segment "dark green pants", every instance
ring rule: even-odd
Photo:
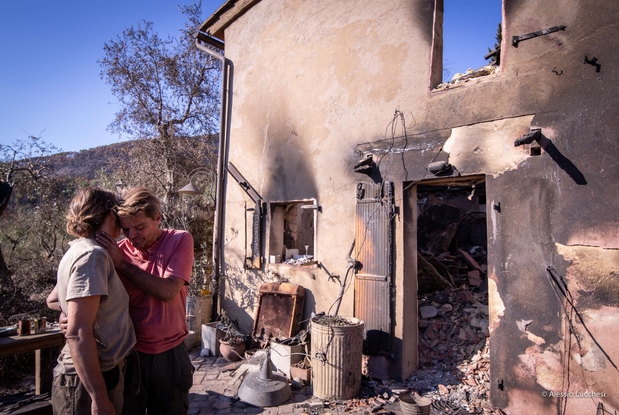
[[[193,382],[193,376],[194,368],[191,363],[188,353],[183,343],[168,351],[155,355],[138,352],[130,354],[127,359],[127,368],[125,386],[123,415],[144,415],[148,410],[148,415],[183,415],[188,413],[188,394]]]

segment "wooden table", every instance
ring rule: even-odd
[[[18,336],[0,337],[0,357],[12,356],[18,354],[33,351],[35,351],[36,364],[35,373],[35,394],[41,394],[51,391],[52,379],[52,372],[54,365],[54,352],[53,348],[59,348],[63,346],[65,341],[64,335],[60,330],[56,329],[41,333],[22,336]]]

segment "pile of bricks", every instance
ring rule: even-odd
[[[455,363],[472,358],[474,354],[483,348],[489,335],[488,330],[489,321],[488,316],[487,293],[474,293],[465,286],[455,289],[449,288],[420,299],[420,308],[419,331],[420,335],[419,350],[420,367],[451,368]]]
[[[500,410],[493,409],[489,402],[489,390],[490,386],[488,297],[487,290],[473,291],[467,284],[456,288],[448,288],[419,297],[419,363],[420,369],[407,381],[406,386],[434,400],[461,408],[467,413],[488,414],[500,414]]]

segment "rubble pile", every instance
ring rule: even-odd
[[[481,349],[485,348],[489,336],[488,327],[489,323],[488,316],[487,293],[474,293],[464,285],[456,289],[449,288],[427,296],[420,300],[419,307],[420,312],[419,327],[420,338],[419,345],[419,356],[420,368],[452,369],[456,363],[472,359]]]
[[[370,413],[380,415],[394,414],[399,407],[398,394],[407,392],[408,390],[404,388],[403,384],[390,380],[377,381],[369,379],[364,379],[362,386],[362,390],[359,396],[355,398],[343,401],[333,400],[328,400],[310,401],[296,404],[295,409],[299,410],[301,414],[310,415],[323,415],[339,413],[364,414]]]
[[[475,70],[469,68],[464,74],[460,73],[455,74],[450,81],[444,82],[438,85],[435,89],[448,89],[453,86],[458,84],[467,82],[473,79],[499,72],[499,66],[491,65],[487,65]]]
[[[485,266],[479,265],[473,257],[480,253],[478,247],[467,252],[461,250],[459,257],[446,254],[438,256],[441,263],[450,273],[446,273],[435,266],[436,270],[455,283],[453,286],[419,295],[419,370],[407,380],[406,386],[424,396],[432,398],[434,407],[437,413],[456,414],[501,414],[500,410],[493,409],[489,401],[490,378],[489,351],[489,316],[487,286],[485,274]],[[433,258],[428,258],[428,262],[434,262]]]
[[[481,246],[473,246],[465,250],[455,249],[456,253],[445,252],[437,255],[425,250],[418,254],[424,261],[423,266],[418,269],[420,282],[418,302],[419,314],[419,340],[418,344],[419,370],[403,383],[390,380],[377,381],[370,379],[364,380],[362,393],[357,398],[346,401],[323,401],[322,405],[312,403],[320,408],[298,403],[297,408],[308,414],[319,413],[333,413],[338,410],[350,413],[376,413],[380,414],[399,413],[399,396],[415,392],[432,399],[432,415],[461,415],[470,414],[499,415],[504,413],[499,409],[493,408],[489,400],[490,379],[489,342],[489,314],[486,269],[486,252]],[[313,412],[318,409],[327,412]]]

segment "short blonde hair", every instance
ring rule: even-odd
[[[160,213],[161,207],[159,199],[151,191],[144,187],[134,187],[124,191],[117,211],[120,217],[131,216],[142,213],[147,217],[153,219],[157,219]]]
[[[79,237],[86,237],[93,236],[96,232],[104,223],[108,215],[113,211],[115,211],[118,201],[116,193],[97,187],[86,187],[80,189],[73,198],[68,209],[66,216],[67,222],[66,229],[69,234]]]

